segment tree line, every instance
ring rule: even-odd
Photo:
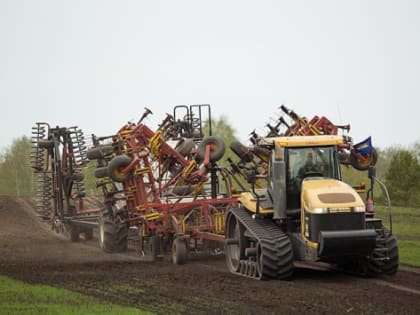
[[[376,174],[378,178],[385,183],[392,201],[392,205],[408,207],[418,207],[420,203],[420,141],[407,148],[395,146],[382,149],[376,148],[379,157],[376,166]],[[21,196],[34,196],[36,192],[36,179],[30,166],[30,157],[32,145],[31,141],[28,137],[24,136],[14,140],[10,146],[2,150],[0,154],[0,195]],[[223,138],[226,145],[226,152],[225,157],[222,163],[226,163],[226,158],[229,156],[234,159],[234,154],[229,151],[229,144],[236,140],[235,130],[230,125],[226,117],[222,116],[212,122],[213,130],[213,134]],[[343,179],[351,185],[357,185],[364,181],[369,186],[369,179],[366,172],[357,171],[350,167],[342,166]],[[95,191],[95,179],[93,176],[93,164],[85,171],[85,183],[87,187],[87,192],[91,193]],[[385,203],[384,195],[376,184],[375,195],[377,202]]]

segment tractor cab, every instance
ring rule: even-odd
[[[330,146],[292,147],[286,147],[284,150],[286,169],[286,198],[287,202],[286,207],[288,209],[300,209],[300,197],[302,181],[314,177],[323,177],[327,178],[340,179],[340,173],[338,165],[335,158],[336,152],[335,146]]]
[[[267,191],[273,203],[274,219],[283,219],[290,215],[300,213],[302,188],[303,182],[308,180],[328,178],[341,180],[341,175],[339,165],[337,158],[337,145],[341,144],[343,140],[338,136],[304,136],[300,137],[281,137],[264,139],[265,141],[273,143],[274,148],[271,152],[269,166]]]

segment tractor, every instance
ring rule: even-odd
[[[375,218],[372,211],[374,182],[376,181],[374,164],[378,156],[369,142],[353,145],[350,137],[337,134],[337,127],[324,118],[304,119],[293,113],[295,125],[287,125],[286,132],[280,133],[277,128],[270,128],[269,137],[253,137],[254,147],[247,148],[236,143],[232,149],[242,160],[242,172],[252,186],[251,191],[242,193],[238,199],[239,206],[231,209],[226,213],[225,228],[225,254],[228,268],[232,273],[256,279],[265,279],[269,278],[286,279],[292,277],[295,261],[311,262],[325,262],[348,272],[371,276],[382,274],[396,274],[399,262],[397,242],[391,231],[385,227],[381,219]],[[343,182],[340,168],[341,164],[349,164],[359,170],[368,170],[371,183],[364,201],[360,195],[362,187],[355,188]],[[254,157],[262,152],[264,171],[258,171]],[[256,185],[262,178],[267,185]],[[290,111],[284,106],[283,110],[290,115]],[[317,120],[323,123],[316,125]],[[252,167],[244,168],[251,163]]]

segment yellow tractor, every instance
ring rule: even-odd
[[[274,278],[283,279],[292,277],[295,261],[315,262],[320,261],[330,263],[347,271],[370,276],[381,274],[396,274],[399,262],[397,241],[390,231],[385,228],[381,220],[373,217],[373,212],[365,210],[371,206],[375,174],[373,166],[368,169],[371,183],[368,193],[369,199],[367,203],[361,198],[357,190],[342,181],[340,165],[345,137],[336,135],[318,135],[314,136],[286,136],[260,139],[259,145],[266,148],[269,155],[267,178],[267,188],[256,190],[254,184],[251,192],[243,192],[239,198],[239,206],[230,210],[226,215],[225,232],[225,251],[228,268],[232,273],[256,279]],[[253,184],[258,178],[257,172],[250,170],[248,174],[248,182]]]

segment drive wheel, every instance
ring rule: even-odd
[[[226,258],[228,269],[232,272],[238,272],[240,268],[240,261],[245,259],[245,248],[247,248],[247,240],[245,236],[244,237],[245,228],[237,219],[232,213],[229,213],[226,223],[225,236],[225,248]]]
[[[107,207],[101,211],[99,218],[99,244],[103,251],[110,253],[122,252],[127,250],[128,238],[128,226],[126,223],[117,221],[118,220],[112,220]]]
[[[187,246],[185,240],[180,238],[175,238],[172,245],[172,260],[174,264],[181,265],[186,263],[187,259]]]

